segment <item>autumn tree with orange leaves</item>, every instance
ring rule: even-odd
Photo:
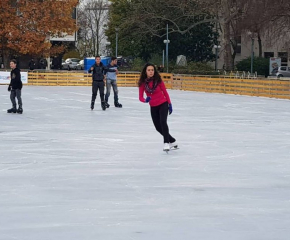
[[[47,56],[64,51],[63,46],[52,47],[49,38],[52,36],[60,36],[64,33],[71,34],[76,31],[76,23],[74,19],[72,19],[72,12],[74,8],[78,4],[78,0],[0,0],[0,51],[5,60],[13,53],[22,54],[28,54],[38,56]]]

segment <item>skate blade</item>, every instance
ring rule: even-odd
[[[178,147],[174,147],[169,150],[178,150],[180,148]]]
[[[170,150],[175,150],[179,149],[178,145],[171,147]]]

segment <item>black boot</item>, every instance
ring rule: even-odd
[[[18,114],[22,114],[23,112],[22,106],[19,106],[19,109],[18,107],[17,112]]]
[[[107,103],[109,102],[105,102],[106,106],[106,108],[109,108],[111,106]]]
[[[12,108],[7,110],[7,113],[16,113],[17,110],[16,107],[12,107]]]
[[[120,108],[122,108],[122,104],[121,104],[117,101],[114,102],[115,107]]]
[[[91,102],[91,110],[95,109],[94,108],[94,102]]]
[[[105,102],[101,102],[101,104],[102,110],[106,110],[106,103]]]

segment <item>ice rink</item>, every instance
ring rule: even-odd
[[[22,93],[24,114],[7,114],[6,110],[11,107],[7,85],[0,87],[0,240],[289,240],[290,233],[290,101],[255,97],[169,90],[173,106],[173,114],[169,116],[168,122],[171,133],[177,140],[181,149],[167,153],[162,151],[163,145],[162,137],[155,130],[151,121],[148,104],[138,102],[138,88],[119,88],[120,101],[123,105],[122,109],[113,108],[113,94],[110,98],[111,107],[105,111],[101,109],[98,95],[94,112],[90,110],[91,87],[51,87],[25,86]]]

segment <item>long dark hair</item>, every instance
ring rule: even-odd
[[[139,88],[143,83],[144,85],[146,78],[147,80],[147,75],[146,73],[147,67],[152,66],[154,68],[154,72],[153,79],[154,83],[153,84],[157,82],[157,84],[161,83],[162,80],[161,77],[156,68],[155,65],[154,65],[150,63],[146,63],[142,71],[139,79],[138,84]]]

